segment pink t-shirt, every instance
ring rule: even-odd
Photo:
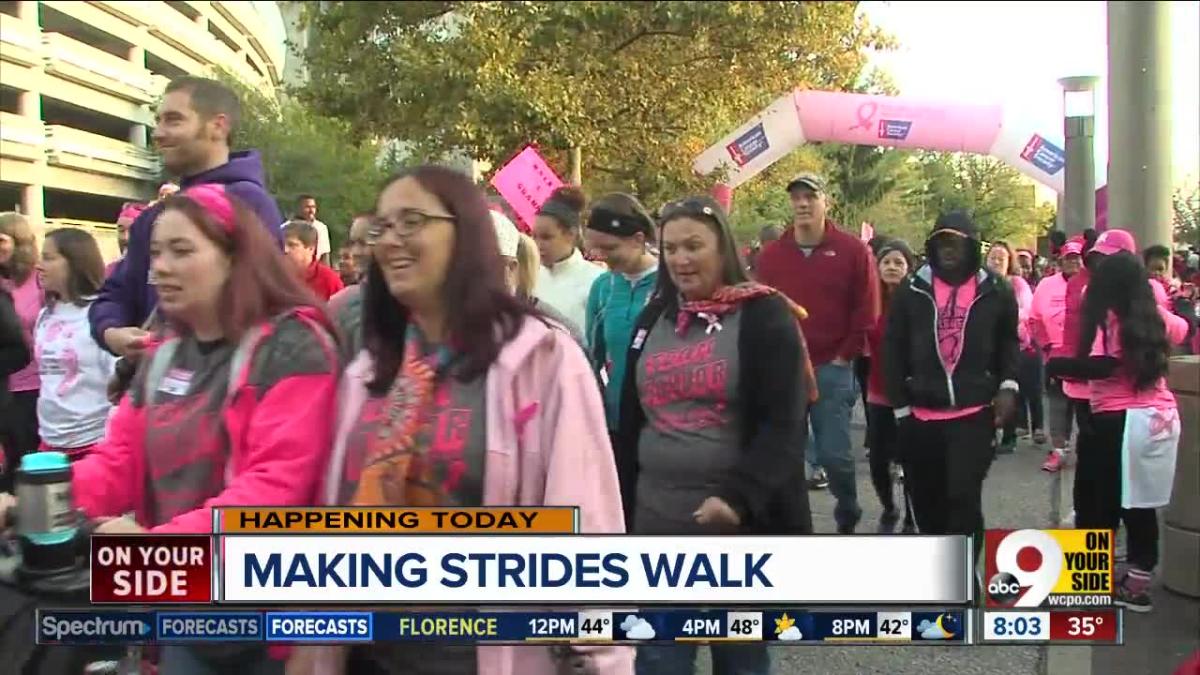
[[[1182,342],[1186,334],[1187,326],[1186,321],[1172,313],[1167,295],[1161,284],[1150,279],[1150,286],[1161,315],[1165,323],[1169,343],[1173,345]],[[1070,398],[1080,400],[1093,400],[1094,382],[1068,380],[1063,379],[1063,394]],[[1085,283],[1080,292],[1081,299],[1086,296],[1087,286]],[[1096,354],[1095,350],[1097,342],[1093,342],[1093,354]],[[1101,339],[1098,332],[1097,340]]]
[[[1033,293],[1029,319],[1032,338],[1037,341],[1042,349],[1047,351],[1061,346],[1064,338],[1064,326],[1066,307],[1067,278],[1060,273],[1042,279]]]
[[[957,287],[949,285],[935,276],[933,280],[934,295],[936,306],[936,314],[938,349],[948,376],[952,376],[962,353],[968,309],[974,299],[977,288],[977,279],[973,276]],[[937,421],[961,418],[974,414],[983,409],[985,405],[979,405],[966,408],[946,409],[941,410],[917,407],[913,407],[913,415],[923,421]]]
[[[1089,381],[1089,399],[1092,412],[1112,412],[1138,408],[1153,408],[1161,410],[1176,409],[1175,397],[1167,386],[1165,377],[1160,377],[1151,387],[1141,390],[1135,389],[1133,381],[1121,367],[1109,378]],[[1122,354],[1120,339],[1120,326],[1116,317],[1110,312],[1105,330],[1098,330],[1093,345],[1091,355],[1120,358]],[[1168,335],[1172,342],[1176,341],[1172,335],[1172,323],[1167,317],[1171,315],[1160,307],[1159,311],[1168,327]]]
[[[33,353],[34,339],[34,330],[38,316],[44,304],[44,295],[38,274],[35,272],[30,274],[27,280],[22,284],[13,288],[12,293],[15,309],[20,321],[25,338]],[[31,362],[9,377],[9,392],[35,391],[40,389],[40,380],[36,356],[31,356]]]

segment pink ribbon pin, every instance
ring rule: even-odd
[[[524,429],[527,424],[535,415],[539,408],[538,402],[534,402],[518,411],[514,419],[514,422],[518,437],[522,436]]]

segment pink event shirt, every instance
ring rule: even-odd
[[[33,272],[24,283],[11,289],[16,312],[19,318],[23,334],[32,351],[34,343],[34,330],[38,316],[44,304],[44,295],[38,273]],[[38,391],[41,384],[36,356],[33,356],[25,367],[11,375],[9,379],[9,392]]]
[[[1149,388],[1140,391],[1135,388],[1132,380],[1122,367],[1110,377],[1100,380],[1094,380],[1089,383],[1089,400],[1093,412],[1111,412],[1137,408],[1176,409],[1176,399],[1167,386],[1165,377],[1161,377]],[[1121,357],[1120,326],[1115,316],[1110,312],[1105,331],[1097,331],[1091,354],[1097,356]],[[1186,320],[1173,314],[1160,306],[1158,310],[1165,324],[1168,340],[1172,345],[1181,342],[1186,336],[1188,326]]]
[[[978,283],[973,275],[965,282],[957,287],[949,285],[935,276],[933,282],[936,313],[938,349],[948,377],[952,376],[961,356],[969,308],[975,297]],[[919,421],[941,421],[963,418],[974,414],[984,409],[984,404],[965,408],[945,409],[932,409],[913,406],[912,413]]]

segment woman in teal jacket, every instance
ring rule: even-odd
[[[610,434],[617,429],[621,390],[625,371],[625,361],[636,319],[647,303],[656,284],[658,261],[647,249],[655,233],[653,219],[635,197],[623,193],[611,193],[593,203],[586,230],[588,249],[600,256],[610,269],[594,281],[588,297],[585,332],[590,358],[604,389],[605,408]]]

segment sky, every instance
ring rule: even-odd
[[[1099,75],[1096,99],[1096,165],[1100,173],[1107,162],[1107,19],[1105,2],[951,2],[893,1],[860,3],[860,11],[899,41],[899,49],[875,55],[872,63],[891,74],[902,95],[977,103],[1000,103],[1023,118],[1038,121],[1040,128],[1062,132],[1062,92],[1058,78],[1079,75]],[[1200,1],[1176,1],[1171,4],[1172,97],[1171,102],[1174,182],[1195,184],[1200,178],[1200,16]]]

